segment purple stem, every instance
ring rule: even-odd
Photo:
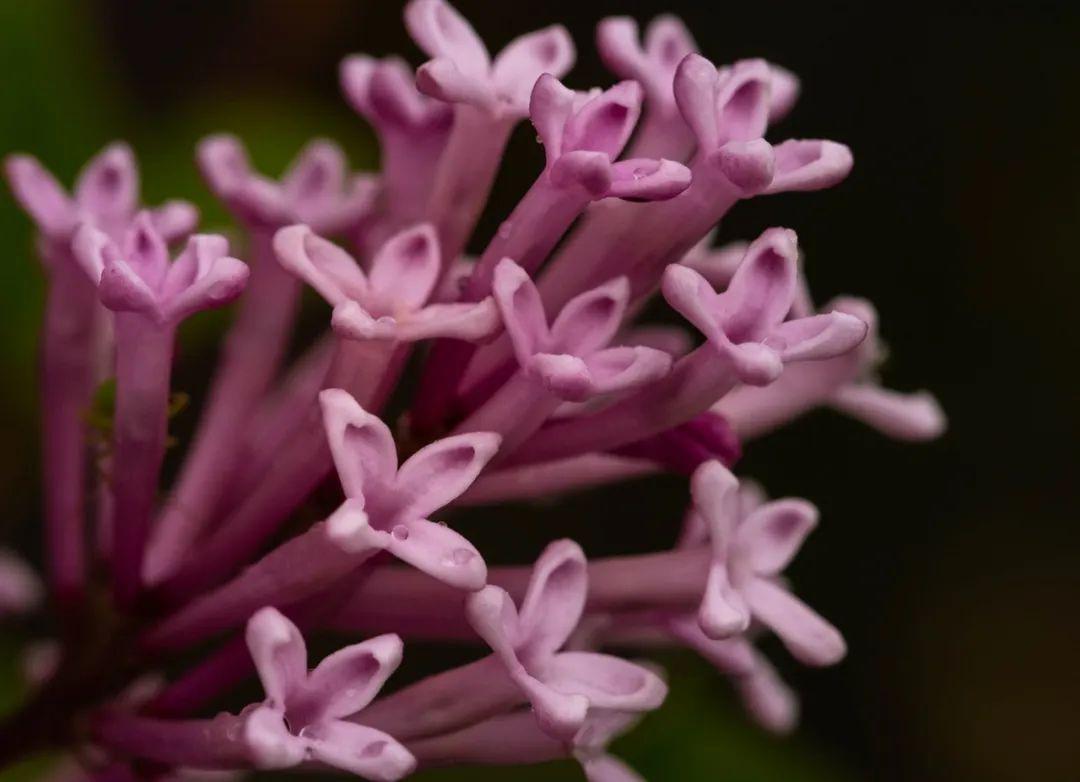
[[[244,498],[200,549],[199,556],[162,585],[162,596],[172,604],[179,604],[210,587],[222,582],[259,551],[310,494],[332,472],[332,461],[322,426],[301,428],[269,466],[252,492]],[[341,387],[350,390],[364,408],[375,412],[385,403],[386,393],[396,382],[409,350],[391,343],[338,340],[338,351],[324,384],[326,388]],[[314,401],[311,410],[317,410]]]
[[[512,377],[491,397],[454,430],[454,434],[482,431],[495,432],[501,435],[500,453],[512,453],[519,445],[536,432],[561,404],[561,400],[546,390],[538,380],[530,377],[522,370]]]
[[[591,201],[591,196],[581,187],[563,188],[552,185],[546,169],[525,195],[511,214],[500,226],[475,266],[463,292],[462,300],[479,301],[490,295],[495,267],[503,258],[511,258],[531,274],[540,266],[575,220]],[[421,431],[433,429],[445,420],[468,364],[477,349],[476,345],[458,340],[441,340],[434,346],[426,364],[412,412],[413,421]]]
[[[372,703],[356,717],[356,721],[387,733],[404,742],[456,730],[499,713],[521,702],[523,698],[520,690],[508,677],[500,660],[492,654],[474,662],[433,675]]]
[[[194,600],[147,632],[140,641],[142,647],[154,652],[186,648],[245,621],[261,607],[291,605],[325,589],[356,568],[379,550],[373,549],[360,551],[346,550],[327,536],[327,522],[322,522],[303,533],[286,541],[224,585]]]
[[[166,447],[169,389],[175,328],[171,325],[161,325],[138,313],[117,312],[115,316],[117,352],[117,376],[113,444],[110,475],[113,501],[112,550],[111,562],[114,591],[120,606],[131,606],[140,590],[142,561]]]
[[[48,578],[54,595],[61,604],[68,605],[78,600],[84,589],[87,569],[85,516],[86,510],[87,432],[85,417],[93,393],[95,362],[94,348],[99,305],[96,290],[69,256],[53,258],[45,310],[41,354],[43,450],[44,509]]]
[[[731,364],[710,345],[706,343],[678,361],[670,374],[659,381],[620,401],[595,413],[558,421],[540,431],[507,460],[508,465],[543,462],[595,451],[609,451],[649,437],[686,422],[705,411],[738,384],[738,378]]]
[[[289,339],[299,303],[300,283],[277,262],[272,249],[272,231],[261,229],[251,232],[251,249],[254,261],[251,277],[239,308],[236,321],[225,340],[224,351],[190,452],[185,461],[175,489],[159,519],[147,554],[146,573],[148,582],[157,582],[175,570],[209,521],[220,502],[237,456],[242,434],[253,410],[277,372]]]
[[[354,632],[396,632],[406,637],[436,640],[473,640],[476,636],[464,619],[464,593],[413,570],[398,566],[386,566],[373,569],[328,624],[332,629]],[[712,554],[707,546],[641,555],[597,559],[588,563],[589,586],[586,609],[595,612],[626,611],[646,608],[695,606],[700,602]],[[524,597],[532,572],[528,566],[492,567],[487,581],[504,589],[519,603]]]
[[[202,720],[169,720],[123,713],[108,713],[97,716],[94,726],[94,737],[114,751],[146,760],[190,768],[243,768],[252,765],[244,739],[244,717],[223,713],[212,719]]]
[[[632,298],[638,298],[652,290],[666,266],[677,261],[710,231],[743,194],[713,166],[704,161],[692,164],[693,183],[678,196],[669,200],[644,204],[610,200],[595,205],[589,212],[588,220],[567,241],[545,269],[537,283],[547,311],[556,313],[574,295],[622,274],[630,278]]]

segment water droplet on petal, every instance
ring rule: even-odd
[[[396,525],[391,532],[392,536],[397,540],[403,542],[408,540],[409,536],[409,529],[404,525]]]

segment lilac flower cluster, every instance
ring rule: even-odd
[[[675,18],[655,19],[642,36],[629,18],[606,19],[596,31],[601,58],[622,82],[582,92],[561,83],[575,57],[571,37],[558,25],[518,37],[493,58],[467,21],[443,0],[411,0],[404,13],[409,33],[431,59],[414,71],[400,60],[350,56],[340,68],[344,96],[373,127],[383,153],[380,173],[352,174],[335,144],[313,141],[279,181],[254,171],[239,140],[222,134],[201,142],[196,158],[206,181],[244,231],[236,259],[223,235],[193,234],[198,214],[184,202],[144,209],[132,152],[113,144],[88,165],[70,196],[33,157],[9,156],[5,170],[15,196],[34,221],[49,282],[42,342],[46,571],[61,638],[27,655],[34,697],[0,732],[0,756],[40,744],[62,746],[78,759],[80,779],[177,778],[198,769],[336,768],[373,780],[398,780],[419,767],[453,763],[524,764],[572,755],[592,782],[639,779],[605,747],[666,697],[666,683],[655,667],[607,653],[673,644],[696,650],[730,679],[753,719],[774,732],[788,731],[797,719],[797,700],[753,642],[771,631],[802,664],[830,666],[846,654],[841,634],[792,592],[782,573],[817,522],[816,508],[802,499],[771,500],[730,471],[746,444],[818,405],[835,407],[899,439],[936,437],[945,421],[932,396],[887,391],[873,377],[883,353],[871,304],[846,298],[819,308],[810,299],[794,231],[772,227],[751,243],[712,248],[713,229],[744,198],[830,187],[845,178],[853,162],[845,145],[819,140],[766,141],[768,127],[794,106],[800,87],[794,74],[760,59],[714,67]],[[589,560],[572,540],[553,541],[530,567],[488,567],[481,551],[438,518],[447,507],[539,498],[662,471],[689,476],[690,498],[681,536],[669,552]],[[176,480],[162,491],[176,331],[183,319],[238,300],[198,426]],[[513,128],[528,118],[546,152],[544,168],[477,257],[465,255]],[[490,655],[379,695],[412,639],[456,640],[486,645]],[[285,360],[305,283],[332,307],[330,329],[289,367]],[[0,615],[30,611],[44,596],[35,576],[12,554],[0,551]],[[336,473],[343,500],[323,521],[300,525],[296,511]],[[96,392],[114,383],[107,444],[91,444],[86,413]],[[236,713],[205,714],[254,672],[265,697]],[[309,669],[304,633],[359,637]],[[643,306],[658,291],[692,330],[640,322]],[[415,392],[403,401],[400,380],[410,362],[420,372]],[[395,422],[382,417],[394,398],[409,411]]]

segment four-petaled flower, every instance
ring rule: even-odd
[[[368,705],[400,663],[403,645],[396,635],[385,635],[343,648],[325,658],[309,672],[306,646],[298,627],[274,608],[263,608],[250,618],[245,639],[266,695],[265,701],[244,711],[243,739],[256,767],[268,769],[292,767],[310,759],[373,780],[397,780],[412,772],[417,764],[409,751],[386,733],[346,720]]]
[[[767,230],[751,245],[725,291],[718,294],[702,275],[687,265],[668,266],[663,279],[663,294],[668,302],[702,332],[719,354],[731,361],[742,382],[754,385],[764,385],[776,379],[786,362],[824,359],[845,353],[863,341],[868,325],[853,315],[837,312],[786,320],[795,297],[797,282],[797,247],[794,231],[776,228]]]
[[[465,492],[499,448],[500,436],[489,432],[476,432],[445,438],[427,445],[398,466],[397,448],[389,428],[377,417],[364,411],[346,391],[331,388],[320,395],[328,441],[344,493],[364,512],[351,515],[368,526],[379,547],[448,584],[467,590],[478,590],[486,583],[486,566],[478,551],[463,537],[443,524],[430,521],[427,517]]]
[[[542,728],[556,738],[572,740],[585,725],[587,715],[608,711],[637,713],[657,708],[666,696],[666,684],[650,670],[609,655],[583,651],[561,651],[581,620],[587,594],[586,560],[578,544],[565,540],[550,544],[536,562],[519,613],[510,596],[500,587],[490,585],[468,597],[466,611],[471,625],[488,644],[532,705]]]
[[[102,304],[116,312],[137,312],[158,323],[175,323],[197,311],[226,304],[240,295],[247,280],[248,268],[244,263],[227,255],[228,244],[224,237],[216,235],[196,235],[191,237],[184,251],[171,264],[164,238],[155,228],[151,214],[144,212],[137,216],[119,246],[104,232],[88,224],[79,229],[73,241],[74,255],[98,289]]]
[[[846,650],[843,639],[837,630],[791,593],[782,583],[780,575],[817,522],[817,510],[804,500],[788,499],[768,502],[741,518],[738,480],[719,462],[710,460],[697,469],[691,481],[694,508],[708,532],[713,555],[699,617],[700,628],[711,638],[728,638],[747,631],[752,618],[773,630],[797,659],[809,665],[830,665],[842,658]]]
[[[438,240],[431,226],[422,224],[401,232],[387,240],[379,250],[366,273],[346,251],[313,233],[306,225],[296,225],[282,230],[275,236],[274,245],[279,261],[293,273],[305,280],[334,307],[332,325],[337,333],[355,340],[371,339],[409,341],[438,337],[481,340],[494,334],[498,326],[498,312],[490,298],[474,303],[428,303],[440,275],[440,253]]]
[[[564,27],[555,25],[513,40],[492,60],[487,48],[469,23],[451,6],[443,0],[412,0],[405,9],[405,23],[413,39],[432,59],[417,70],[417,85],[422,92],[450,103],[466,103],[496,114],[523,118],[527,113],[530,93],[538,77],[545,72],[562,77],[573,64],[575,52],[571,37]]]
[[[666,352],[646,346],[607,346],[616,335],[627,307],[629,289],[625,278],[619,278],[575,297],[564,306],[550,327],[538,291],[529,276],[513,260],[505,259],[495,268],[494,297],[498,305],[518,363],[523,370],[538,379],[555,395],[569,401],[580,401],[597,395],[623,391],[644,385],[666,374],[671,367],[671,356]]]

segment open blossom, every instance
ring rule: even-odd
[[[834,665],[847,651],[842,635],[789,585],[785,572],[819,518],[803,499],[770,499],[733,469],[756,438],[818,406],[833,407],[901,440],[930,440],[946,423],[932,395],[887,390],[876,374],[886,349],[873,305],[851,296],[815,307],[794,230],[768,227],[754,242],[712,246],[718,222],[744,199],[836,186],[853,166],[848,147],[826,139],[771,141],[771,125],[792,110],[802,86],[793,73],[758,58],[719,67],[704,57],[680,20],[661,16],[643,31],[624,16],[601,21],[596,36],[600,57],[619,81],[580,91],[562,83],[576,56],[569,33],[557,24],[516,38],[494,57],[465,18],[443,0],[411,0],[404,25],[429,59],[414,71],[402,59],[349,55],[338,73],[346,101],[375,129],[382,170],[353,173],[334,142],[313,140],[277,181],[257,172],[238,138],[221,133],[201,141],[194,157],[209,187],[244,233],[232,251],[222,236],[193,234],[198,215],[182,201],[144,209],[131,150],[117,143],[90,161],[70,196],[32,156],[12,155],[4,168],[17,200],[34,221],[49,282],[41,352],[45,584],[17,556],[0,549],[0,620],[55,605],[60,639],[38,638],[25,651],[32,700],[0,725],[0,762],[29,750],[60,749],[86,767],[67,776],[119,781],[286,768],[334,769],[372,780],[398,780],[421,768],[450,764],[516,765],[573,757],[591,782],[641,780],[607,745],[664,702],[669,685],[647,656],[656,647],[691,648],[729,679],[754,722],[779,734],[796,727],[799,699],[754,644],[770,632],[804,665]],[[501,552],[472,544],[457,522],[469,505],[534,500],[663,472],[687,478],[683,534],[671,550],[590,558],[573,540],[554,540],[527,566],[497,564]],[[195,430],[173,481],[162,481],[171,412],[173,344],[183,320],[238,299]],[[527,118],[544,148],[544,162],[517,206],[487,203],[510,133]],[[477,657],[383,693],[382,687],[414,640],[468,642]],[[305,285],[330,305],[324,333],[290,362]],[[86,417],[94,395],[109,400],[105,444],[90,444]],[[306,642],[328,632],[340,648],[309,670]],[[265,698],[248,704],[235,690],[255,675]],[[490,237],[476,231],[485,208],[499,218]],[[652,322],[651,300],[685,321]]]

